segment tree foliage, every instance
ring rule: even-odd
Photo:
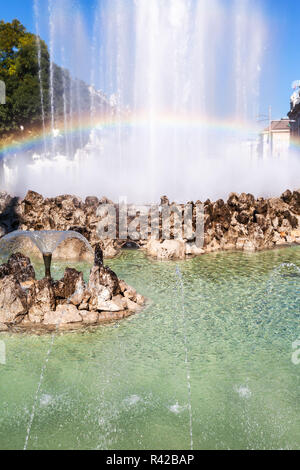
[[[0,20],[0,80],[6,84],[6,105],[0,105],[0,134],[20,129],[20,126],[28,126],[42,123],[42,101],[46,121],[50,120],[52,104],[56,123],[64,115],[72,116],[73,122],[80,121],[82,112],[90,112],[91,102],[91,94],[89,86],[81,80],[73,79],[68,70],[62,68],[54,63],[50,64],[50,57],[47,45],[42,39],[31,33],[16,19],[9,23]],[[108,105],[104,96],[94,93],[94,105],[97,109],[104,110]],[[50,93],[50,70],[52,70],[53,91]],[[53,103],[50,102],[53,97]]]
[[[14,20],[10,23],[0,22],[0,79],[6,84],[6,105],[0,107],[0,131],[1,133],[17,129],[22,125],[31,124],[41,119],[41,89],[39,77],[39,66],[37,42],[37,37],[33,34],[27,32],[25,27],[17,20]],[[44,107],[47,115],[49,111],[49,74],[50,60],[47,46],[43,40],[39,39],[41,54],[41,80],[43,92]]]

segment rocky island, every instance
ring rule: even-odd
[[[29,258],[20,253],[12,254],[7,263],[0,265],[0,331],[6,331],[17,327],[21,329],[60,330],[98,324],[122,319],[140,311],[145,303],[145,299],[123,281],[118,279],[117,275],[109,268],[103,265],[103,257],[101,248],[98,244],[95,248],[95,261],[90,273],[89,279],[86,284],[83,278],[83,273],[71,268],[66,269],[63,278],[57,281],[46,277],[41,280],[36,280],[35,272]]]

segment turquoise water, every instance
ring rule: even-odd
[[[191,433],[194,449],[300,449],[300,366],[292,363],[292,343],[300,338],[300,248],[282,250],[253,254],[232,253],[207,255],[196,259],[175,263],[150,261],[139,251],[125,251],[119,258],[108,263],[119,275],[150,299],[150,304],[142,313],[119,323],[79,332],[41,336],[1,334],[0,339],[6,344],[6,365],[0,365],[0,449],[23,449],[27,438],[28,449],[191,449]],[[55,265],[55,276],[62,274],[63,266]],[[82,265],[86,275],[89,267]]]

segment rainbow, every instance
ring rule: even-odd
[[[55,132],[58,132],[60,137],[65,137],[69,135],[74,136],[87,133],[94,129],[111,129],[124,128],[133,129],[146,128],[152,126],[169,129],[175,128],[179,130],[192,129],[210,131],[225,132],[233,135],[240,134],[252,136],[258,134],[259,130],[257,126],[235,119],[220,119],[213,117],[203,116],[196,114],[177,114],[165,112],[156,113],[152,116],[146,113],[121,115],[103,114],[92,117],[90,113],[82,116],[80,120],[76,120],[73,124],[66,123],[62,120],[55,123]],[[17,141],[5,144],[0,147],[0,157],[25,151],[37,149],[53,139],[53,132],[48,123],[45,129],[40,129],[28,136],[22,137]]]

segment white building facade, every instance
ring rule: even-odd
[[[270,122],[270,126],[263,131],[260,136],[259,155],[264,159],[272,158],[279,159],[286,159],[289,153],[291,140],[291,134],[290,119],[286,118],[286,119],[275,120]]]

